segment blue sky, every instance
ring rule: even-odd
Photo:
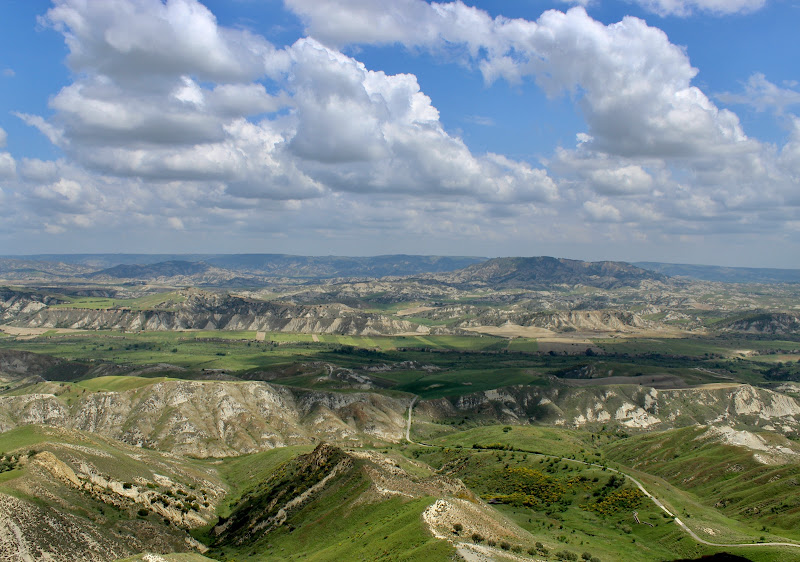
[[[800,3],[796,0],[532,0],[427,3],[422,0],[265,0],[261,1],[121,0],[113,2],[10,0],[0,10],[0,244],[7,253],[98,252],[278,252],[317,255],[368,255],[394,253],[484,255],[552,255],[584,259],[644,260],[750,266],[800,267],[800,77],[798,70]]]

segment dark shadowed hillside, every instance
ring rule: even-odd
[[[169,277],[193,275],[207,272],[211,267],[203,262],[193,262],[178,260],[174,260],[150,264],[141,265],[137,264],[122,264],[95,272],[86,277],[93,278],[134,279],[147,280],[162,277]]]
[[[300,256],[273,254],[236,254],[211,257],[205,261],[211,265],[232,270],[268,276],[289,277],[377,277],[415,275],[423,273],[434,273],[452,271],[482,261],[486,258],[451,256],[435,256],[389,255],[366,257],[326,256]]]
[[[666,280],[666,276],[645,270],[623,262],[589,262],[549,257],[520,257],[516,258],[495,258],[479,264],[475,264],[451,274],[435,276],[439,280],[463,285],[486,286],[503,289],[514,288],[546,288],[557,284],[584,285],[605,288],[613,288],[623,286],[636,286],[643,281],[659,281]]]

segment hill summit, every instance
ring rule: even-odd
[[[542,256],[540,257],[518,257],[496,258],[472,265],[450,274],[437,275],[437,279],[463,285],[486,286],[502,289],[522,288],[527,289],[547,288],[555,284],[584,285],[610,289],[623,286],[637,286],[643,281],[662,281],[668,279],[664,275],[646,270],[624,262],[605,261],[591,262]]]

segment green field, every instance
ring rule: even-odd
[[[153,384],[170,380],[177,380],[166,377],[158,377],[146,378],[135,376],[103,376],[80,381],[75,385],[94,392],[120,392],[134,389]]]
[[[800,499],[786,492],[800,480],[800,465],[763,465],[754,461],[751,453],[721,444],[702,444],[696,428],[628,436],[613,429],[591,432],[540,426],[478,425],[478,419],[438,423],[415,419],[414,435],[433,446],[393,445],[384,450],[419,479],[438,472],[458,479],[544,545],[551,559],[559,552],[588,553],[602,560],[666,560],[673,556],[697,557],[721,550],[698,544],[648,500],[639,497],[631,481],[614,482],[612,468],[638,479],[696,532],[712,541],[733,543],[800,540]],[[68,406],[86,392],[133,391],[163,381],[201,376],[208,369],[220,369],[245,379],[268,373],[273,382],[297,387],[336,389],[334,380],[319,380],[328,371],[324,364],[368,374],[381,385],[376,391],[414,394],[424,399],[456,396],[512,385],[550,385],[549,376],[592,365],[600,372],[623,376],[670,374],[691,383],[720,382],[719,376],[763,382],[764,371],[786,354],[731,359],[728,354],[735,349],[779,350],[792,343],[778,340],[691,340],[655,339],[600,342],[609,356],[535,354],[536,340],[446,336],[366,337],[323,335],[268,333],[264,342],[255,340],[255,332],[93,332],[45,336],[26,340],[3,339],[0,347],[23,349],[88,363],[74,372],[87,372],[106,361],[131,370],[159,363],[174,365],[142,376],[108,375],[32,383],[4,393],[54,393]],[[247,545],[215,544],[207,528],[195,534],[214,548],[208,555],[221,560],[344,560],[356,550],[361,559],[433,560],[451,557],[453,548],[430,537],[419,516],[435,498],[393,499],[373,504],[354,503],[369,483],[354,476],[298,511],[290,523],[271,532],[268,539]],[[293,458],[312,449],[306,444],[224,459],[182,460],[180,470],[188,482],[213,473],[229,492],[217,508],[217,516],[230,518],[254,483],[263,482]],[[109,454],[96,460],[97,466],[123,480],[150,473],[147,462],[162,461],[157,453],[144,450],[145,458],[135,458],[124,447],[88,436],[80,444]],[[52,432],[27,426],[0,435],[0,451],[52,448]],[[785,561],[796,552],[781,548],[760,547],[746,551],[752,561]],[[11,494],[22,494],[13,484],[25,470],[18,468],[0,474],[0,486]],[[401,368],[368,370],[401,362],[412,362]],[[633,510],[651,526],[632,522]]]
[[[321,361],[346,369],[362,369],[407,361],[426,368],[367,371],[379,389],[417,394],[424,399],[454,396],[511,385],[544,384],[548,375],[565,376],[584,366],[593,365],[599,376],[669,375],[689,385],[730,381],[758,384],[800,375],[794,355],[785,353],[797,347],[795,341],[715,338],[679,339],[675,338],[605,339],[596,341],[606,354],[592,356],[537,353],[537,340],[520,338],[510,339],[486,336],[405,336],[369,337],[320,334],[266,333],[264,341],[257,341],[254,331],[207,331],[126,333],[115,331],[88,331],[68,334],[49,333],[32,339],[0,338],[0,349],[18,349],[51,355],[73,361],[119,364],[133,371],[134,367],[158,364],[172,365],[178,368],[155,376],[194,378],[208,371],[223,371],[249,379],[268,376],[270,380],[293,386],[347,390],[339,384],[319,380],[320,370],[304,370],[303,365]],[[758,350],[766,355],[740,356],[739,351]]]
[[[602,466],[614,467],[640,480],[693,530],[711,542],[746,543],[800,541],[796,517],[798,511],[796,494],[786,497],[787,484],[795,481],[800,470],[797,464],[786,466],[766,466],[753,462],[750,452],[717,443],[702,448],[693,440],[702,429],[689,428],[658,434],[645,434],[631,438],[609,435],[609,439],[591,439],[587,432],[538,427],[485,426],[452,433],[428,442],[444,449],[415,447],[408,453],[435,466],[458,466],[456,475],[486,499],[510,489],[518,495],[505,496],[497,508],[540,539],[552,551],[566,546],[574,551],[584,548],[604,560],[671,559],[668,554],[694,558],[720,550],[697,543],[646,498],[636,507],[640,520],[652,523],[654,527],[633,524],[629,511],[622,509],[605,514],[585,507],[597,501],[597,492],[590,489],[594,482],[607,482],[611,473]],[[799,550],[786,547],[749,547],[745,555],[755,561],[793,560]],[[518,481],[519,468],[528,468],[536,478],[527,486],[536,485],[537,497],[532,506],[525,506],[525,484]],[[735,508],[714,507],[721,495],[739,503]],[[744,463],[745,471],[733,473],[725,469],[733,462]],[[687,486],[685,475],[694,475]],[[623,488],[634,489],[629,480]]]
[[[52,308],[82,309],[103,310],[114,309],[147,310],[157,309],[164,310],[174,310],[176,305],[186,301],[186,297],[177,292],[167,292],[163,293],[156,293],[138,298],[128,299],[60,296],[67,301],[59,304],[51,305]]]

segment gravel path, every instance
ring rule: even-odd
[[[665,505],[657,498],[647,491],[641,482],[629,475],[619,470],[589,462],[538,453],[531,453],[564,461],[574,462],[599,468],[606,468],[606,470],[619,474],[631,480],[653,503],[670,517],[674,519],[675,523],[679,526],[697,542],[710,546],[728,548],[775,546],[800,548],[800,544],[795,543],[781,542],[737,543],[739,544],[716,543],[710,542],[700,537],[673,513],[667,509]],[[412,400],[409,406],[408,417],[406,431],[406,440],[411,443],[419,445],[431,446],[423,443],[418,443],[411,440],[410,435],[413,408],[418,398],[416,395]]]

